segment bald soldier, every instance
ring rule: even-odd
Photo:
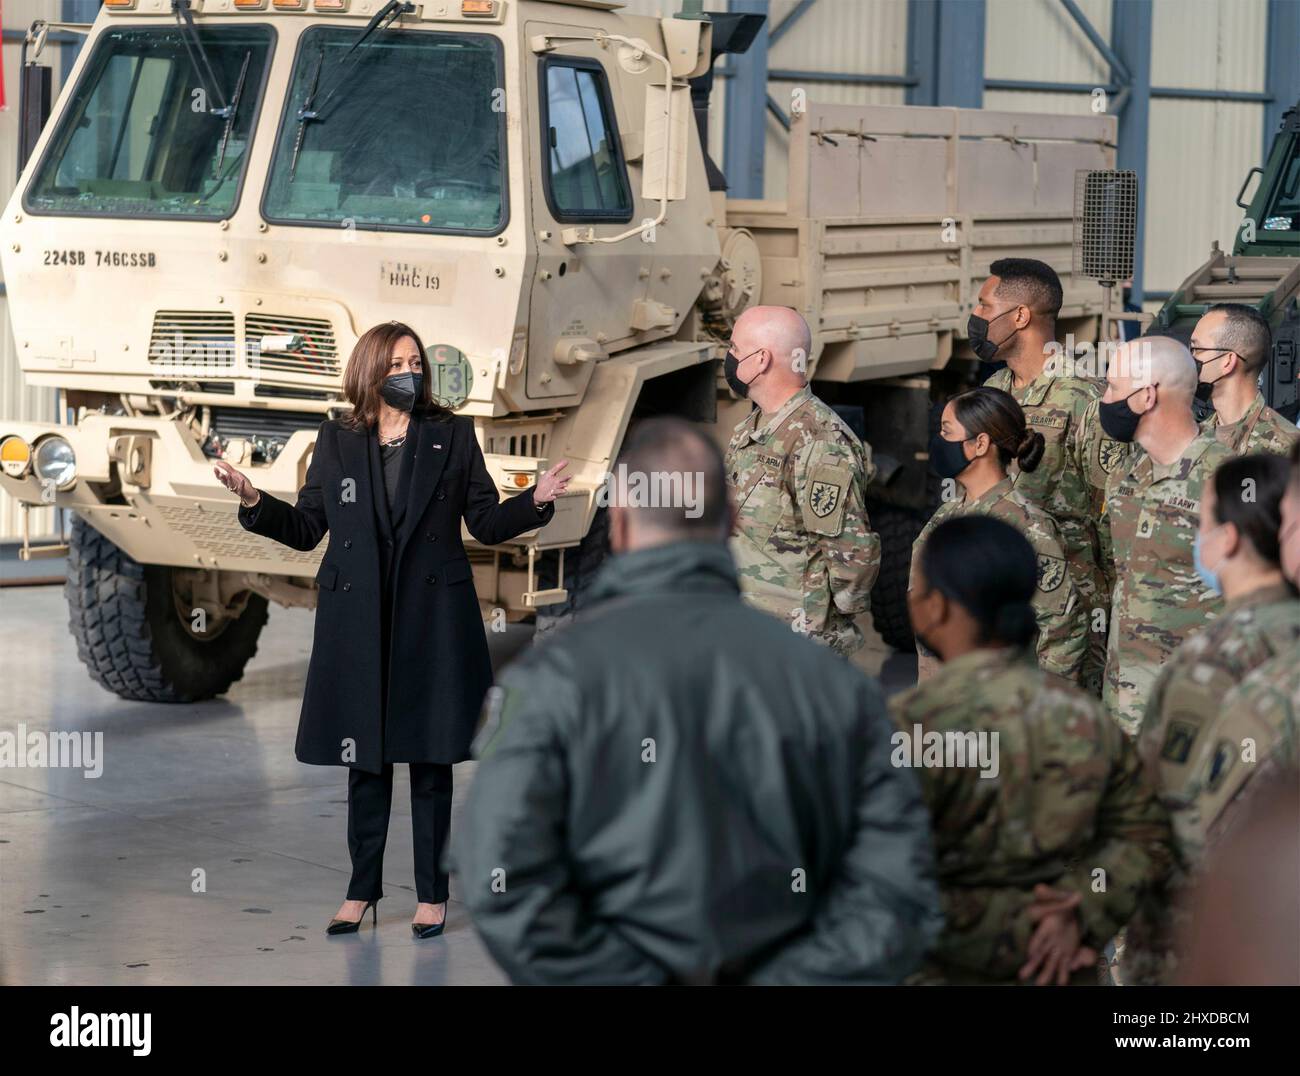
[[[1226,303],[1213,306],[1201,317],[1191,335],[1190,350],[1199,370],[1198,397],[1211,400],[1215,411],[1201,423],[1236,455],[1264,452],[1285,455],[1300,437],[1297,427],[1265,403],[1258,380],[1272,350],[1271,327],[1258,309],[1243,304]]]
[[[972,347],[981,359],[1006,361],[1007,367],[990,377],[985,385],[1010,393],[1023,408],[1029,428],[1042,434],[1045,444],[1043,458],[1035,471],[1013,470],[1015,492],[1055,520],[1065,550],[1071,578],[1089,613],[1089,647],[1082,674],[1082,686],[1099,696],[1106,655],[1105,614],[1109,601],[1108,575],[1100,563],[1097,533],[1098,499],[1093,497],[1074,445],[1080,438],[1080,423],[1089,404],[1101,397],[1103,386],[1098,378],[1081,376],[1055,341],[1056,321],[1062,302],[1062,285],[1054,269],[1034,259],[1008,258],[993,262],[967,327]]]
[[[1219,464],[1231,454],[1210,432],[1199,430],[1192,408],[1197,382],[1197,369],[1186,347],[1171,337],[1146,336],[1120,346],[1111,361],[1106,389],[1097,413],[1106,436],[1136,446],[1126,463],[1109,476],[1101,519],[1102,538],[1113,549],[1115,584],[1112,597],[1103,703],[1126,731],[1136,735],[1162,662],[1189,636],[1221,611],[1221,598],[1202,584],[1194,565],[1194,541],[1198,530],[1202,488]]]
[[[727,478],[734,492],[737,515],[731,546],[744,596],[751,604],[785,620],[793,628],[847,656],[859,649],[864,640],[853,619],[869,609],[869,596],[880,567],[880,541],[870,527],[864,504],[865,488],[875,474],[869,450],[830,408],[813,396],[805,378],[812,340],[807,323],[794,309],[762,305],[748,310],[736,321],[723,368],[731,390],[755,403],[751,414],[737,426],[726,454]]]

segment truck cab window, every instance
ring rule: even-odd
[[[305,33],[298,51],[263,205],[264,217],[277,222],[321,226],[495,234],[505,226],[505,108],[499,43],[491,36],[388,29],[369,38],[348,57],[361,31],[323,26]]]
[[[630,220],[632,213],[631,197],[604,71],[598,62],[572,58],[557,57],[543,59],[544,87],[542,127],[544,140],[546,190],[550,207],[557,221]]]
[[[1273,199],[1264,215],[1263,229],[1273,231],[1300,231],[1300,136],[1294,140],[1290,161],[1283,166]]]
[[[249,26],[200,30],[200,37],[229,111],[218,115],[220,102],[211,100],[194,70],[181,32],[175,28],[124,28],[103,34],[23,201],[29,212],[88,214],[119,217],[170,216],[217,219],[227,217],[236,205],[273,40],[269,27]]]

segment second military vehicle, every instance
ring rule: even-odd
[[[1273,353],[1260,378],[1266,403],[1294,422],[1300,412],[1300,397],[1297,393],[1298,353],[1300,347],[1300,101],[1286,111],[1263,167],[1250,168],[1236,202],[1246,212],[1236,234],[1231,255],[1214,243],[1208,260],[1190,275],[1157,312],[1148,331],[1172,334],[1186,340],[1200,317],[1215,303],[1236,302],[1257,307],[1270,323],[1273,335]],[[1254,176],[1260,176],[1249,203],[1243,199]]]

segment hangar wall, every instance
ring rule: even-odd
[[[1093,108],[1091,88],[1108,86],[1111,66],[1068,9],[1071,0],[771,0],[729,0],[732,8],[768,10],[767,90],[772,104],[762,118],[762,195],[784,198],[786,179],[786,136],[778,111],[788,114],[792,89],[802,86],[812,99],[826,102],[900,104],[917,95],[915,72],[909,72],[910,34],[922,19],[955,10],[962,19],[984,8],[982,56],[969,55],[979,48],[978,33],[953,36],[956,58],[982,67],[981,101],[986,108],[1072,113]],[[1205,258],[1213,239],[1229,247],[1241,214],[1233,202],[1247,170],[1261,161],[1266,143],[1264,123],[1270,12],[1284,0],[1073,0],[1073,4],[1104,42],[1112,42],[1115,3],[1150,4],[1151,85],[1173,93],[1151,95],[1143,179],[1146,201],[1143,285],[1149,310]],[[3,0],[5,108],[0,114],[0,199],[6,201],[14,184],[20,39],[34,17],[83,19],[98,6],[95,0]],[[56,409],[53,392],[22,386],[4,296],[0,291],[0,416],[49,419]],[[715,161],[726,157],[726,88],[738,65],[726,57],[712,105],[710,143]],[[0,541],[19,535],[19,509],[12,500],[0,492]],[[629,0],[625,8],[636,14],[669,15],[680,9],[680,0]],[[33,513],[33,534],[49,533],[55,523],[52,512]],[[1186,94],[1225,93],[1238,98],[1226,100]],[[728,0],[707,0],[709,9],[724,9]],[[1073,86],[1069,92],[1041,88],[1051,84]],[[62,63],[54,64],[57,93]],[[1032,89],[1007,84],[1039,83]]]

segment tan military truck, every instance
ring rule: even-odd
[[[387,318],[411,323],[431,346],[438,395],[474,420],[491,471],[503,494],[529,486],[550,461],[567,458],[574,478],[549,527],[500,549],[472,548],[479,597],[497,619],[569,609],[602,551],[598,493],[631,421],[668,411],[728,429],[749,406],[731,398],[717,369],[734,318],[755,302],[790,304],[811,323],[816,388],[870,439],[883,466],[871,507],[888,549],[876,620],[897,638],[908,543],[928,500],[924,455],[931,400],[974,374],[963,326],[990,260],[1010,253],[1043,257],[1066,276],[1064,329],[1093,338],[1103,297],[1097,284],[1069,279],[1074,172],[1113,165],[1114,120],[922,108],[795,104],[789,142],[789,193],[783,202],[731,200],[707,152],[707,108],[692,118],[691,89],[708,91],[717,54],[751,40],[756,16],[630,17],[612,3],[521,0],[107,0],[47,123],[23,102],[34,145],[0,225],[0,244],[18,354],[28,383],[58,388],[62,422],[0,422],[0,484],[22,503],[71,509],[67,596],[81,657],[99,683],[127,698],[185,702],[225,691],[253,653],[270,602],[311,606],[321,550],[299,554],[243,531],[210,462],[227,458],[276,495],[292,499],[303,479],[319,423],[341,409],[341,370],[359,333]]]

